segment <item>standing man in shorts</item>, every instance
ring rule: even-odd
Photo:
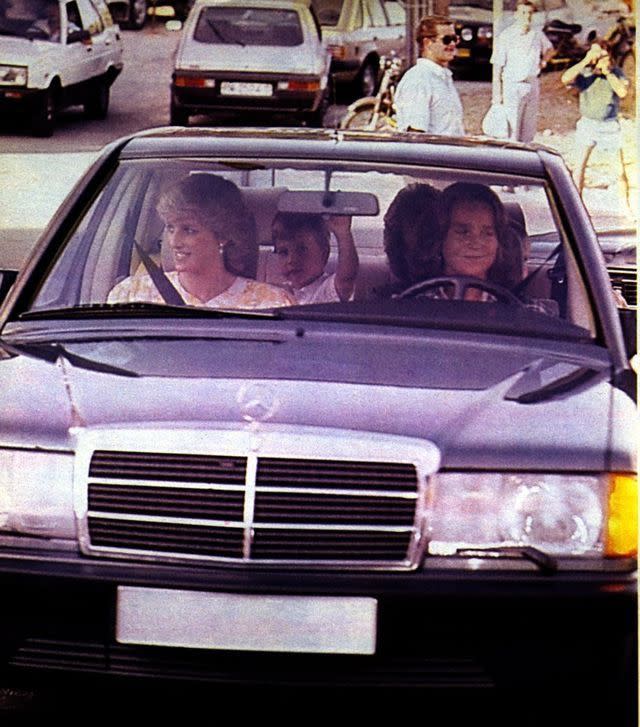
[[[402,77],[397,87],[395,101],[397,116],[397,127],[399,131],[413,130],[438,135],[462,136],[465,132],[463,122],[463,107],[458,93],[453,83],[452,74],[448,67],[455,55],[458,40],[452,20],[445,16],[434,15],[422,17],[416,30],[416,37],[418,57],[416,63]]]
[[[492,103],[504,105],[509,125],[509,138],[529,143],[533,140],[536,132],[540,98],[539,75],[555,52],[551,42],[541,30],[533,27],[533,16],[537,7],[529,0],[519,0],[515,13],[515,21],[497,36],[492,59],[494,79]]]
[[[579,192],[583,192],[586,168],[592,152],[596,145],[602,149],[617,153],[621,170],[620,177],[624,199],[629,206],[629,181],[626,173],[622,142],[621,126],[618,117],[620,100],[626,96],[629,88],[629,82],[620,68],[614,65],[605,42],[593,43],[583,59],[566,70],[560,78],[565,85],[573,85],[579,90],[579,108],[581,116],[576,125],[576,142],[579,152],[578,162],[576,166],[575,177]]]

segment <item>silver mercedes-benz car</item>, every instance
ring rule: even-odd
[[[2,592],[0,649],[2,684],[108,683],[289,688],[372,688],[375,699],[390,691],[455,695],[450,709],[489,693],[508,724],[561,724],[580,718],[630,726],[635,718],[637,639],[637,415],[634,371],[620,318],[634,315],[634,307],[617,307],[598,239],[562,158],[548,148],[505,142],[321,129],[173,129],[152,129],[110,144],[62,204],[14,282],[9,275],[0,315],[0,577]],[[314,251],[313,230],[323,230],[323,256],[312,280],[296,277]],[[530,242],[544,237],[547,252],[533,261]],[[300,290],[312,285],[324,292],[309,299]],[[207,214],[221,206],[216,229]],[[316,697],[319,712],[336,704]]]

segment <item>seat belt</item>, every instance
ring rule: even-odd
[[[560,243],[554,247],[550,254],[546,257],[544,261],[541,263],[512,289],[511,291],[514,295],[518,296],[539,273],[550,260],[562,250],[562,243]]]
[[[148,273],[163,299],[168,305],[183,306],[187,305],[178,291],[171,282],[164,272],[143,249],[134,239],[133,243]]]

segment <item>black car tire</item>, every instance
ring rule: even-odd
[[[129,0],[129,9],[127,21],[123,25],[125,28],[133,30],[141,30],[146,23],[148,6],[147,0]]]
[[[56,114],[56,102],[54,89],[50,87],[41,94],[36,104],[31,123],[32,135],[40,137],[50,137],[53,133]]]
[[[190,9],[193,4],[191,0],[174,0],[173,9],[174,7],[174,14],[175,18],[181,21],[185,21],[189,13]]]
[[[99,120],[107,118],[110,98],[110,90],[109,85],[102,79],[94,82],[84,103],[84,110],[86,118]]]
[[[170,124],[176,126],[188,126],[189,122],[189,113],[184,109],[171,104],[170,111]]]
[[[379,74],[378,67],[370,58],[365,64],[358,75],[356,82],[356,93],[358,98],[363,97],[374,96],[378,86]]]

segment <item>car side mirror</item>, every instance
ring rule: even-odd
[[[74,30],[68,33],[67,38],[67,44],[79,42],[87,43],[91,38],[90,31],[83,29],[81,30]]]
[[[10,290],[18,275],[18,270],[0,270],[0,304],[5,300]]]

